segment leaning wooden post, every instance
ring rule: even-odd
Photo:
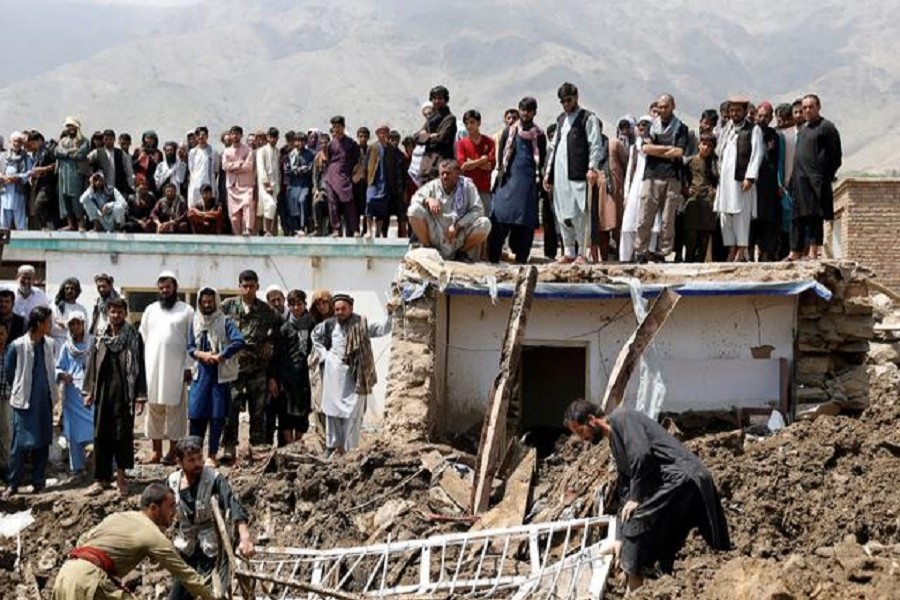
[[[491,391],[488,410],[483,424],[476,463],[475,479],[472,494],[472,514],[480,514],[488,509],[492,483],[499,465],[501,449],[505,446],[505,420],[509,404],[511,392],[517,378],[521,356],[521,349],[537,279],[537,269],[533,266],[525,266],[520,269],[514,291],[508,324],[501,352],[500,369]]]

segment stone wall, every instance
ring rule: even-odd
[[[422,297],[414,301],[403,303],[393,312],[392,351],[385,403],[383,427],[385,435],[393,442],[401,443],[424,442],[431,438],[437,425],[436,370],[435,350],[436,346],[436,300],[438,293],[433,286],[427,289]]]
[[[888,178],[849,178],[841,181],[835,189],[835,223],[826,225],[825,237],[827,242],[831,240],[836,225],[842,248],[842,259],[849,259],[865,265],[874,271],[879,281],[892,288],[900,289],[900,179]]]
[[[813,404],[830,403],[835,410],[862,410],[869,405],[869,373],[866,363],[870,340],[873,336],[874,318],[865,275],[850,262],[824,266],[817,279],[833,292],[832,300],[826,302],[809,290],[800,296],[798,314],[797,348],[795,356],[795,376],[798,414]]]

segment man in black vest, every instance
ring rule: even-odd
[[[116,135],[113,130],[105,130],[103,134],[103,147],[91,151],[88,157],[94,171],[103,171],[107,185],[112,185],[125,198],[134,193],[134,178],[132,160],[122,149],[115,147]]]
[[[595,187],[599,179],[599,170],[605,159],[605,146],[602,142],[602,124],[594,114],[579,106],[577,86],[567,82],[561,85],[557,94],[564,111],[557,119],[557,129],[547,162],[547,173],[544,179],[544,188],[553,194],[554,211],[564,243],[564,253],[558,263],[586,262],[585,232],[590,233],[590,222],[585,219],[588,184]]]
[[[765,151],[765,144],[761,129],[748,119],[749,100],[744,97],[729,97],[731,127],[723,133],[720,142],[723,146],[721,154],[720,170],[721,174],[713,210],[718,214],[724,245],[729,249],[727,261],[746,261],[748,257],[749,236],[751,221],[757,214],[757,178]]]
[[[674,115],[675,103],[673,95],[663,93],[655,103],[658,116],[654,119],[641,150],[646,156],[644,176],[641,186],[641,204],[634,259],[636,263],[651,260],[661,263],[674,248],[675,218],[681,202],[683,159],[688,146],[689,136],[688,128]],[[662,213],[662,224],[659,234],[659,251],[650,251],[649,247],[652,229],[658,213]]]

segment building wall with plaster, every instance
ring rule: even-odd
[[[778,296],[685,296],[652,343],[667,384],[665,411],[716,409],[736,407],[764,407],[779,400],[779,358],[792,359],[797,309],[796,297]],[[493,304],[487,296],[445,296],[441,299],[446,315],[446,334],[437,340],[443,363],[439,367],[438,388],[442,393],[442,422],[449,431],[464,431],[481,420],[497,370],[510,307],[509,298]],[[637,324],[630,299],[553,299],[535,298],[529,316],[524,344],[539,345],[581,345],[587,349],[586,397],[600,403],[615,359]],[[753,359],[752,347],[772,346],[766,358]],[[625,402],[635,403],[638,379],[634,375]],[[548,402],[567,402],[575,398],[548,398]],[[735,377],[740,377],[740,384],[735,386]]]

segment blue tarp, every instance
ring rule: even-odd
[[[832,297],[831,291],[816,280],[803,280],[787,282],[748,282],[742,281],[696,282],[664,284],[645,283],[642,287],[644,297],[654,297],[667,287],[684,296],[713,296],[768,295],[787,296],[796,295],[811,289],[821,298],[827,301]],[[551,299],[594,299],[625,298],[629,296],[629,288],[624,284],[572,283],[538,283],[535,290],[535,297]],[[452,281],[443,292],[449,295],[490,295],[488,286],[456,283]],[[497,296],[502,297],[511,297],[514,290],[514,284],[499,283],[497,287]]]

